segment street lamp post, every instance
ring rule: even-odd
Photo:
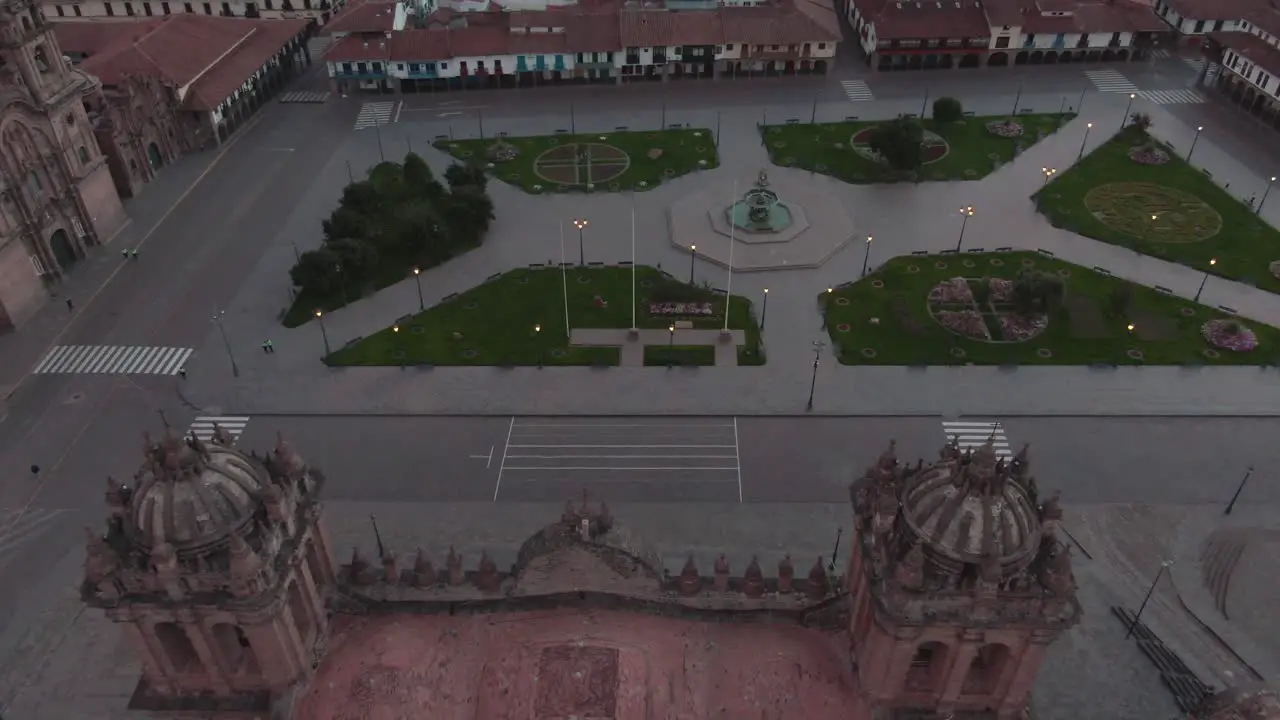
[[[861,273],[861,277],[865,277],[868,270],[869,256],[874,236],[868,235],[865,242],[864,260]]]
[[[1077,158],[1078,160],[1082,157],[1085,150],[1088,137],[1092,127],[1092,123],[1086,123],[1086,131],[1082,140],[1078,154]]]
[[[420,305],[420,311],[425,309],[425,307],[420,280],[420,275],[421,271],[418,267],[413,268],[413,273],[417,290],[418,297]]]
[[[1132,103],[1136,97],[1136,93],[1130,93],[1129,96],[1128,101],[1124,115],[1122,119],[1121,129],[1123,130],[1128,124]]]
[[[674,336],[675,328],[674,324],[670,324],[668,328],[669,332],[669,352],[673,350],[674,342]]]
[[[579,239],[580,259],[579,263],[580,267],[585,265],[584,237],[583,230],[589,225],[589,221],[585,219],[574,219],[572,222],[578,232]]]
[[[696,244],[690,244],[690,267],[689,284],[694,285],[694,278],[696,255]]]
[[[1150,216],[1150,221],[1142,237],[1142,242],[1146,243],[1154,227],[1154,225],[1158,217],[1155,213]]]
[[[1196,128],[1196,132],[1187,154],[1186,159],[1188,162],[1190,161],[1200,135],[1203,130],[1203,126],[1199,126]]]
[[[396,349],[395,351],[399,356],[401,369],[404,368],[406,361],[406,354],[400,339],[400,328],[398,324],[392,326],[393,334],[393,342]]]
[[[816,386],[816,373],[820,363],[820,354],[822,349],[826,344],[821,341],[814,341],[813,344],[815,354],[812,364],[811,386],[806,407],[806,411],[811,411],[813,407],[814,397]]]
[[[966,206],[960,210],[962,217],[962,223],[956,248],[956,253],[959,253],[962,247],[965,230],[967,226],[967,220],[974,215],[975,210],[974,210],[973,206]]]
[[[331,354],[330,346],[326,328],[323,321],[323,314],[321,310],[317,309],[315,312],[315,317],[316,317],[320,327],[325,350],[325,357]]]
[[[234,356],[231,345],[226,334],[222,321],[225,311],[218,311],[212,319],[218,328],[230,361],[233,377],[239,377],[239,372],[238,365]]]
[[[760,324],[761,329],[763,329],[767,313],[767,305],[769,294],[769,288],[763,288],[763,295],[762,310]]]
[[[1250,466],[1243,477],[1224,512],[1225,515],[1230,515],[1238,498],[1243,490],[1247,482],[1254,470],[1253,466]]]
[[[1198,289],[1193,299],[1193,302],[1198,302],[1205,287],[1210,275],[1210,271],[1206,270]],[[1209,261],[1209,265],[1212,266],[1216,265],[1217,260],[1214,258]]]
[[[1172,562],[1168,560],[1165,560],[1160,563],[1160,568],[1156,576],[1148,590],[1138,610],[1130,624],[1125,637],[1126,640],[1132,636],[1141,616],[1161,578]]]
[[[540,331],[541,333],[541,324],[535,324],[534,328],[537,357],[537,366],[541,369],[543,366],[543,355]]]
[[[1277,178],[1273,175],[1269,180],[1268,184],[1264,192],[1261,200],[1258,204],[1255,210],[1255,214],[1260,214],[1260,213],[1272,186],[1276,182]]]
[[[1042,188],[1046,186],[1052,176],[1056,174],[1057,170],[1053,168],[1043,167],[1042,170],[1043,179],[1042,184]]]

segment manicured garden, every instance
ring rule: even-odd
[[[1232,279],[1241,280],[1273,292],[1280,292],[1280,283],[1270,266],[1280,259],[1280,233],[1256,215],[1250,207],[1224,190],[1209,176],[1183,160],[1185,156],[1151,137],[1140,124],[1130,126],[1053,180],[1035,196],[1041,212],[1057,227]]]
[[[565,292],[567,288],[569,324],[574,328],[631,328],[632,267],[572,267],[563,274],[558,266],[519,269],[495,276],[490,280],[334,352],[325,361],[336,366],[449,365],[513,366],[554,365],[618,365],[619,348],[569,347],[565,324]],[[723,327],[726,296],[705,287],[691,286],[649,266],[635,267],[636,326],[640,328],[666,328],[676,323],[714,330]],[[745,330],[746,344],[738,349],[739,365],[764,364],[759,327],[750,300],[734,295],[729,305],[729,328]],[[714,349],[650,347],[645,358],[673,359],[680,364],[692,364],[709,356],[714,364]]]
[[[663,181],[700,170],[718,167],[718,154],[712,133],[704,128],[654,131],[621,131],[588,135],[577,134],[461,140],[437,140],[434,147],[462,160],[481,163],[496,178],[532,193],[643,191],[660,185]]]
[[[1280,330],[1250,321],[1238,321],[1217,310],[1037,253],[1011,252],[896,257],[864,279],[819,296],[828,331],[842,363],[886,365],[1007,364],[1078,365],[1203,364],[1275,364],[1280,362]]]
[[[715,346],[673,346],[651,345],[644,348],[644,365],[649,366],[711,366],[715,364]]]
[[[965,117],[945,122],[936,119],[777,125],[766,126],[764,130],[765,145],[774,164],[823,173],[853,184],[870,184],[909,180],[930,181],[975,180],[986,176],[1044,137],[1054,132],[1074,116],[1070,114],[1022,114],[1012,120],[1008,117]],[[877,143],[877,134],[890,132],[902,125],[920,146],[919,156],[899,163]]]

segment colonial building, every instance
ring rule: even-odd
[[[376,90],[411,91],[475,87],[510,87],[566,82],[667,80],[762,75],[787,75],[826,72],[842,35],[833,5],[822,0],[769,0],[749,5],[737,4],[689,8],[670,6],[626,8],[596,4],[529,10],[460,12],[447,8],[434,11],[415,29],[400,31],[353,31],[333,44],[325,57],[336,91]],[[352,26],[369,29],[374,23],[357,24],[353,19]]]
[[[281,440],[269,455],[261,457],[236,451],[226,431],[217,430],[211,443],[166,433],[158,442],[146,437],[143,465],[129,486],[108,480],[106,498],[109,514],[105,532],[89,530],[82,598],[124,628],[126,637],[142,660],[143,674],[131,701],[130,709],[175,713],[187,717],[276,717],[278,701],[308,677],[322,653],[329,625],[324,596],[335,580],[318,498],[324,480]]]
[[[86,103],[92,103],[102,90],[97,80],[67,62],[40,5],[28,0],[13,0],[0,7],[0,171],[0,330],[9,330],[24,322],[48,297],[48,283],[61,277],[94,246],[106,241],[126,218],[112,183],[106,160],[96,141],[92,122],[86,111]]]
[[[1088,0],[845,0],[845,11],[869,66],[876,70],[931,69],[1081,62],[1124,61],[1147,57],[1167,28],[1148,8],[1134,3]]]
[[[323,25],[345,4],[345,0],[176,0],[40,0],[49,18],[76,20],[122,20],[181,15],[188,15],[277,20],[303,20],[312,27]]]
[[[1208,33],[1239,31],[1242,18],[1255,8],[1266,5],[1266,0],[1156,0],[1154,10],[1175,34],[1176,42],[1197,48],[1204,42]]]
[[[846,584],[851,597],[851,641],[859,683],[874,705],[883,710],[920,711],[920,717],[990,717],[1005,720],[1020,718],[1049,644],[1080,620],[1080,612],[1068,549],[1056,536],[1062,513],[1055,498],[1041,501],[1031,477],[1026,448],[1010,462],[998,459],[991,444],[963,453],[954,442],[942,449],[937,463],[907,467],[898,461],[893,444],[852,488],[856,545],[849,562]]]
[[[305,20],[255,20],[180,15],[129,22],[65,22],[54,25],[58,38],[80,69],[100,79],[104,93],[89,106],[96,134],[110,161],[111,174],[121,195],[133,196],[165,166],[184,153],[220,144],[293,77],[310,63]]]
[[[1280,10],[1268,6],[1250,11],[1240,23],[1238,31],[1209,33],[1206,55],[1223,69],[1212,78],[1207,75],[1208,63],[1202,72],[1201,79],[1225,94],[1230,100],[1275,129],[1280,129]]]

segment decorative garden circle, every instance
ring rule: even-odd
[[[467,349],[462,352],[462,357],[469,359],[473,359],[479,356],[479,351],[474,349]]]
[[[966,259],[962,261],[962,265],[967,268],[972,268],[976,267],[976,263],[970,259]]]
[[[580,284],[591,284],[591,278],[587,276],[579,276],[576,281]]]
[[[999,267],[1004,265],[1003,260],[999,258],[991,258],[988,263],[993,266]]]
[[[646,279],[639,282],[640,287],[651,288],[653,285],[652,281]]]
[[[884,281],[876,279],[871,281],[871,286],[875,288],[880,289],[885,287]]]
[[[1046,348],[1040,348],[1036,350],[1036,355],[1040,358],[1044,359],[1048,359],[1052,358],[1052,351]]]
[[[1028,258],[1024,258],[1021,262],[1024,267],[1034,267],[1035,263],[1034,259]]]
[[[608,182],[617,178],[627,171],[631,163],[631,158],[626,152],[615,146],[603,143],[589,142],[585,143],[569,143],[550,148],[538,155],[533,164],[534,173],[549,182],[565,186],[578,186]]]
[[[916,274],[920,272],[920,268],[915,265],[909,265],[905,270],[910,274]]]
[[[1171,159],[1169,154],[1162,149],[1154,147],[1144,146],[1133,147],[1129,152],[1129,157],[1134,162],[1143,165],[1163,165],[1168,163]]]
[[[1030,315],[1018,312],[1012,301],[1014,283],[1001,279],[988,281],[987,292],[980,303],[981,292],[975,296],[975,288],[984,279],[956,277],[939,282],[930,289],[926,297],[926,305],[931,318],[940,326],[951,333],[973,341],[994,344],[1013,344],[1027,342],[1043,334],[1048,326],[1048,316],[1040,313]]]
[[[949,350],[951,355],[957,358],[964,358],[967,354],[964,349],[957,347],[953,347]]]
[[[469,310],[477,310],[481,306],[476,302],[472,301],[468,302],[464,305],[464,309]]]
[[[526,274],[525,276],[521,276],[516,279],[517,284],[528,284],[530,280]]]
[[[517,173],[507,173],[507,179],[512,182],[518,182],[520,179],[520,175]]]
[[[567,350],[560,348],[555,348],[550,351],[550,356],[554,358],[561,359],[567,356]]]
[[[947,141],[939,135],[929,130],[924,129],[921,144],[923,152],[923,166],[938,162],[947,156],[951,150]],[[858,131],[850,138],[850,147],[859,155],[874,162],[883,163],[883,158],[871,148],[871,141],[878,126],[872,125]]]
[[[1194,308],[1190,307],[1184,307],[1180,309],[1180,314],[1186,317],[1190,317],[1195,316],[1196,312]]]
[[[875,349],[867,347],[860,350],[860,354],[865,358],[871,359],[877,357],[877,352]]]
[[[419,325],[415,325],[410,327],[410,332],[415,335],[421,335],[425,334],[426,330],[424,326]]]
[[[1219,213],[1198,197],[1184,191],[1154,183],[1136,182],[1116,182],[1093,187],[1085,196],[1085,207],[1098,220],[1119,231],[1129,235],[1160,243],[1186,243],[1199,242],[1215,236],[1222,230],[1223,220]]]
[[[473,156],[472,150],[463,149],[456,152],[459,156],[464,158]]]
[[[1070,269],[1059,269],[1057,272],[1058,275],[1063,278],[1070,277],[1071,273]]]
[[[823,172],[828,169],[826,165],[819,163],[814,166],[815,171],[819,172]]]
[[[848,306],[850,303],[849,299],[845,297],[837,297],[835,301],[836,305],[843,306]]]
[[[841,323],[836,326],[837,331],[842,333],[846,333],[850,332],[852,328],[850,324],[846,323]]]
[[[1212,359],[1217,359],[1221,357],[1221,354],[1217,350],[1210,348],[1206,348],[1202,350],[1202,354],[1207,358]]]
[[[1144,353],[1140,350],[1136,349],[1130,349],[1125,353],[1130,359],[1142,361],[1145,357]]]
[[[946,262],[939,261],[935,263],[935,268],[941,270],[947,269],[948,266]]]

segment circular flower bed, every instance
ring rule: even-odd
[[[1143,165],[1162,165],[1167,164],[1170,160],[1169,154],[1163,150],[1159,148],[1151,146],[1138,146],[1129,150],[1129,158],[1134,162]]]
[[[576,281],[580,284],[588,284],[591,282],[591,278],[587,276],[579,276]]]
[[[464,305],[464,309],[469,310],[475,310],[479,309],[479,303],[472,301],[474,302],[469,302]]]
[[[949,144],[943,137],[932,131],[925,129],[922,135],[921,145],[922,151],[922,164],[926,165],[937,162],[947,156],[950,150]],[[860,130],[851,137],[850,146],[857,154],[874,162],[883,163],[884,159],[871,147],[871,143],[878,126],[872,125]]]
[[[1022,265],[1026,267],[1034,267],[1035,263],[1034,259],[1028,258],[1024,258],[1022,261]]]
[[[970,259],[966,259],[962,261],[963,267],[972,268],[976,267],[976,263]]]
[[[958,347],[954,347],[949,350],[951,355],[957,358],[964,358],[967,354],[965,350]]]
[[[1057,274],[1061,277],[1065,278],[1071,276],[1071,271],[1065,268],[1057,270]]]
[[[920,272],[920,268],[915,265],[908,265],[906,271],[910,274],[916,274]]]
[[[940,310],[933,313],[934,318],[944,327],[953,332],[968,338],[985,341],[990,341],[991,337],[981,314],[974,310],[953,311],[949,310]]]
[[[1129,358],[1135,360],[1143,360],[1145,357],[1144,353],[1140,350],[1136,349],[1131,349],[1126,352],[1126,354]]]
[[[1151,242],[1168,243],[1190,243],[1206,240],[1218,234],[1223,228],[1223,217],[1212,207],[1194,194],[1175,188],[1148,182],[1116,182],[1096,186],[1085,193],[1085,209],[1098,220],[1116,230]]]
[[[1201,333],[1208,343],[1215,348],[1237,352],[1245,352],[1255,350],[1258,344],[1256,334],[1237,320],[1229,319],[1217,319],[1206,322],[1201,329]]]
[[[862,348],[860,351],[861,355],[865,358],[871,359],[876,357],[877,353],[875,349],[871,348]]]
[[[1205,348],[1201,351],[1205,358],[1212,359],[1217,359],[1221,357],[1221,355],[1218,351],[1211,348]]]
[[[1052,351],[1046,348],[1040,348],[1035,351],[1037,356],[1043,359],[1048,359],[1052,358]]]
[[[850,304],[850,300],[845,297],[836,297],[835,303],[840,306],[847,306]]]
[[[1013,120],[1007,121],[995,121],[987,123],[986,128],[989,133],[1000,137],[1011,138],[1019,137],[1023,135],[1025,131],[1023,125]]]
[[[469,359],[473,359],[479,356],[479,351],[474,349],[467,349],[462,352],[462,357]]]
[[[876,279],[871,281],[871,286],[875,288],[880,289],[885,287],[884,281]]]
[[[941,261],[935,262],[935,268],[940,270],[947,269],[947,264]]]
[[[974,303],[974,297],[968,283],[965,278],[955,278],[940,282],[929,291],[927,299],[932,303],[947,304],[970,304]]]
[[[1180,309],[1180,314],[1186,317],[1191,317],[1196,314],[1196,310],[1191,307],[1184,307]]]
[[[851,331],[851,325],[847,323],[841,323],[836,326],[836,330],[841,333],[847,333]]]
[[[1003,266],[1003,260],[999,258],[992,258],[988,261],[990,265],[997,267]]]

